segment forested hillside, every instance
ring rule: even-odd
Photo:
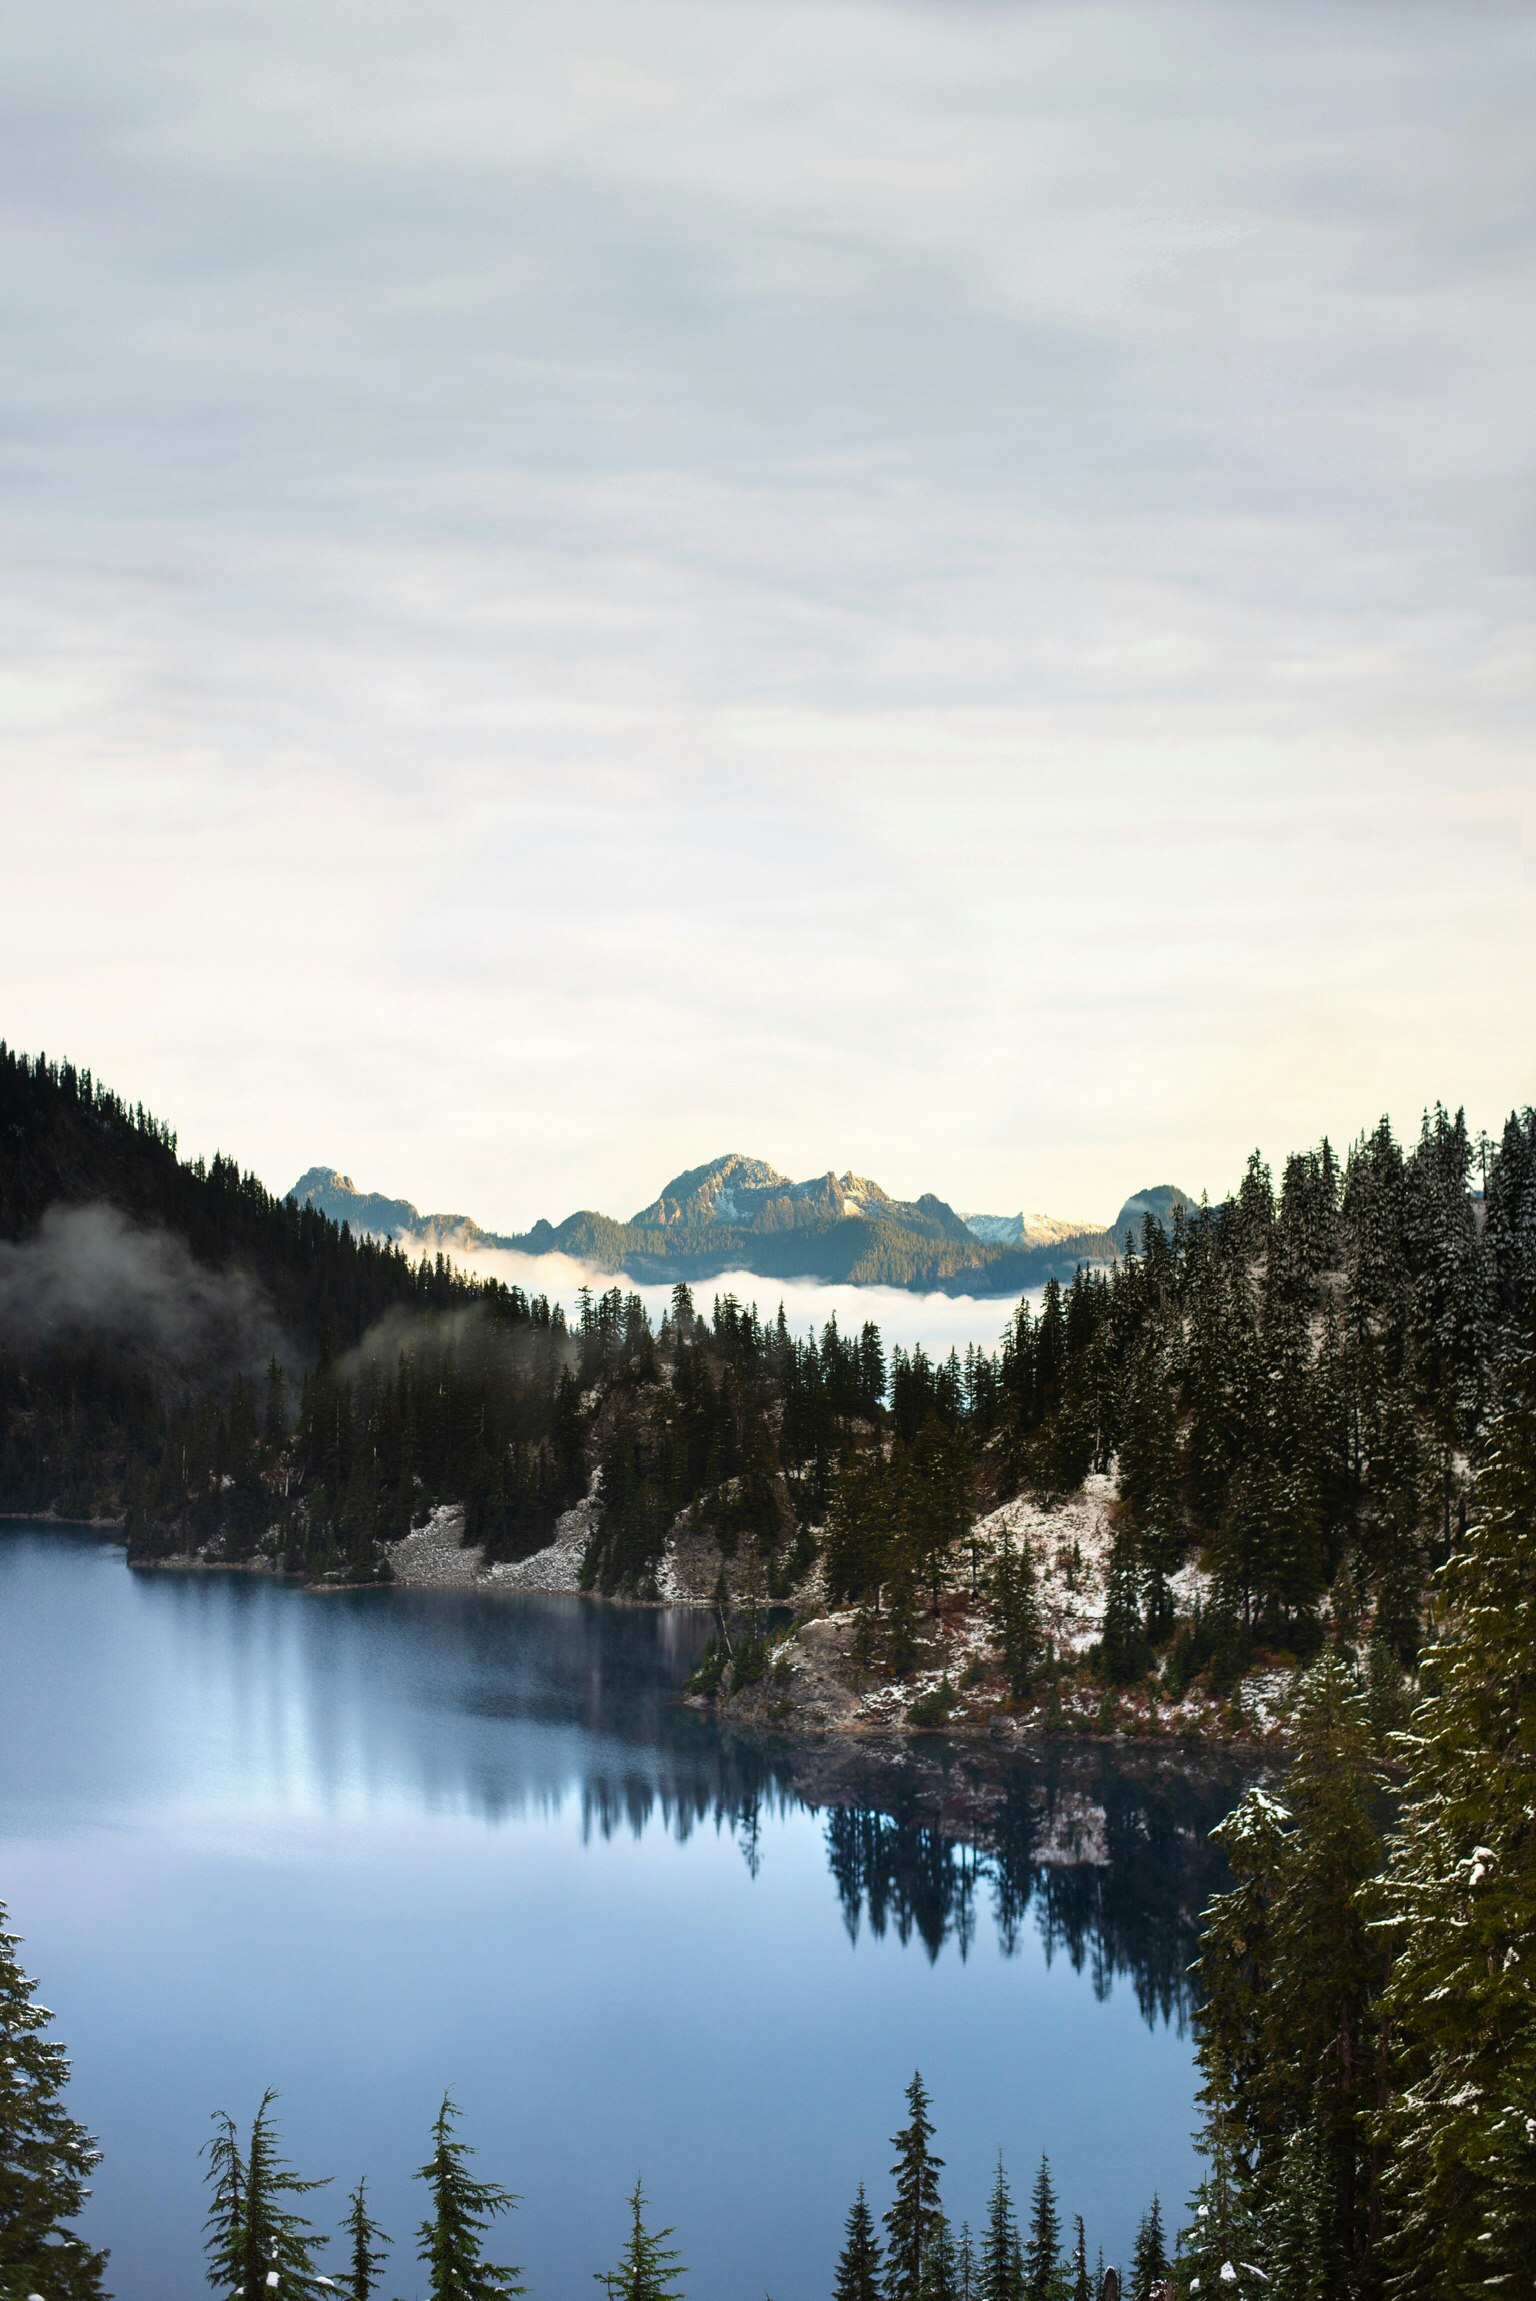
[[[465,1537],[494,1561],[537,1551],[573,1502],[592,1497],[585,1578],[600,1589],[645,1594],[681,1532],[714,1543],[735,1587],[862,1609],[867,1667],[901,1674],[914,1625],[962,1594],[988,1610],[1016,1699],[1057,1667],[1031,1611],[1030,1559],[977,1561],[976,1518],[1011,1494],[1068,1495],[1094,1470],[1118,1481],[1099,1669],[1110,1678],[1232,1676],[1261,1648],[1306,1655],[1329,1618],[1362,1620],[1407,1662],[1417,1650],[1429,1577],[1455,1541],[1498,1369],[1527,1315],[1536,1263],[1536,1113],[1513,1114],[1497,1144],[1472,1144],[1462,1120],[1436,1109],[1406,1152],[1384,1121],[1340,1160],[1327,1144],[1288,1159],[1277,1184],[1257,1156],[1231,1201],[1145,1224],[1138,1250],[1018,1308],[998,1351],[942,1361],[885,1347],[876,1328],[800,1336],[725,1297],[703,1316],[682,1284],[659,1327],[619,1288],[586,1299],[573,1327],[547,1302],[358,1240],[311,1209],[275,1199],[231,1161],[181,1163],[169,1131],[76,1072],[4,1052],[0,1076],[0,1508],[126,1517],[134,1553],[150,1558],[196,1546],[318,1577],[387,1573],[387,1547],[441,1502],[463,1505]]]

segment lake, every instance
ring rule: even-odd
[[[581,1600],[396,1591],[320,1596],[243,1574],[130,1572],[119,1547],[84,1532],[0,1528],[0,1895],[74,2062],[73,2105],[105,2149],[89,2220],[121,2301],[187,2301],[202,2292],[200,2148],[220,2107],[247,2121],[264,2086],[276,2086],[286,2151],[304,2172],[337,2176],[313,2209],[330,2226],[360,2171],[397,2246],[384,2291],[420,2293],[413,2243],[428,2122],[445,2085],[458,2096],[481,2171],[524,2197],[493,2257],[521,2262],[535,2296],[579,2296],[616,2257],[637,2171],[708,2301],[824,2301],[855,2185],[883,2212],[903,2087],[917,2066],[931,2089],[950,2216],[977,2224],[999,2148],[1020,2194],[1048,2149],[1065,2213],[1084,2213],[1091,2247],[1118,2261],[1154,2188],[1176,2213],[1194,2174],[1187,1968],[1200,1906],[1221,1875],[1206,1835],[1241,1786],[1230,1766],[1079,1744],[1021,1760],[925,1743],[915,1755],[756,1743],[678,1705],[676,1694],[709,1628],[702,1615]]]

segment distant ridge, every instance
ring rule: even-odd
[[[702,1281],[734,1269],[781,1281],[804,1279],[963,1294],[1014,1295],[1054,1277],[1067,1282],[1080,1264],[1114,1260],[1148,1213],[1166,1226],[1187,1195],[1169,1183],[1149,1187],[1128,1198],[1110,1227],[1043,1215],[964,1215],[930,1192],[911,1202],[895,1199],[871,1178],[833,1171],[796,1183],[764,1161],[733,1151],[676,1176],[627,1222],[582,1209],[555,1225],[543,1219],[521,1234],[494,1234],[462,1214],[421,1214],[410,1201],[363,1190],[336,1168],[311,1167],[288,1195],[359,1232],[419,1249],[504,1249],[529,1254],[560,1253],[649,1282]]]

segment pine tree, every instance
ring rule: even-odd
[[[1220,2296],[1220,2301],[1259,2301],[1270,2292],[1261,2258],[1261,2232],[1248,2205],[1246,2188],[1233,2181],[1225,2150],[1219,2145],[1214,2152],[1207,2148],[1212,2170],[1195,2195],[1190,2225],[1181,2233],[1178,2246],[1176,2290],[1186,2295]],[[1329,2301],[1345,2301],[1345,2297],[1329,2295]]]
[[[959,2301],[980,2301],[979,2268],[974,2241],[968,2222],[962,2222],[957,2248],[956,2265],[956,2287]]]
[[[682,2277],[687,2273],[678,2251],[666,2247],[664,2240],[675,2233],[670,2226],[655,2232],[647,2230],[644,2219],[645,2195],[639,2178],[630,2197],[631,2231],[618,2265],[612,2271],[594,2273],[596,2281],[604,2284],[611,2301],[677,2301]]]
[[[1295,1751],[1283,1805],[1263,1790],[1250,1791],[1215,1835],[1228,1853],[1235,1885],[1208,1908],[1198,1968],[1204,1991],[1199,2047],[1205,2120],[1201,2140],[1224,2217],[1263,2227],[1274,2207],[1285,2151],[1296,2133],[1312,2129],[1320,2194],[1311,2201],[1326,2235],[1328,2275],[1342,2292],[1365,2267],[1371,2244],[1374,2168],[1364,2126],[1378,2082],[1378,2003],[1386,1961],[1382,1933],[1372,1922],[1381,1844],[1372,1809],[1380,1784],[1363,1697],[1342,1654],[1332,1649],[1301,1680],[1295,1709]]]
[[[928,2116],[929,2102],[920,2074],[915,2072],[906,2094],[911,2120],[892,2140],[899,2154],[892,2170],[897,2192],[883,2220],[887,2235],[885,2278],[886,2301],[924,2301],[931,2272],[930,2258],[942,2222],[938,2178],[944,2160],[934,2155],[930,2146],[934,2130]]]
[[[361,2177],[349,2200],[343,2231],[347,2247],[347,2263],[341,2282],[350,2301],[371,2301],[378,2284],[378,2273],[387,2257],[390,2239],[369,2214],[366,2201],[366,2179]]]
[[[1132,2260],[1129,2301],[1151,2301],[1155,2287],[1167,2277],[1169,2264],[1160,2201],[1155,2193],[1151,2204],[1138,2226]]]
[[[1433,1656],[1433,1686],[1402,1740],[1411,1771],[1386,1882],[1387,1913],[1396,1955],[1384,2006],[1392,2050],[1387,2106],[1377,2132],[1390,2157],[1385,2179],[1390,2290],[1404,2301],[1457,2301],[1476,2292],[1528,2290],[1536,2251],[1536,1984],[1536,1844],[1531,1821],[1536,1755],[1536,1353],[1528,1346],[1511,1357],[1477,1479],[1475,1513],[1464,1544],[1443,1571],[1448,1627]]]
[[[1033,1560],[1028,1544],[1017,1550],[1010,1535],[1005,1533],[992,1567],[989,1591],[989,1627],[1001,1658],[1010,1696],[1016,1701],[1024,1699],[1032,1688],[1040,1658],[1042,1637]]]
[[[834,2301],[879,2301],[881,2289],[881,2249],[876,2236],[874,2219],[867,2202],[864,2185],[860,2184],[857,2195],[846,2221],[844,2246],[839,2256],[834,2282]]]
[[[1334,2171],[1317,2122],[1310,2121],[1291,2135],[1282,2150],[1263,2223],[1267,2281],[1263,2288],[1267,2301],[1334,2301],[1335,2294],[1352,2289],[1340,2281],[1332,2209]]]
[[[64,2045],[44,2035],[52,2015],[34,2002],[36,1985],[24,1974],[15,1955],[19,1937],[5,1930],[6,1909],[0,1904],[0,2291],[22,2295],[37,2287],[53,2301],[97,2301],[107,2254],[93,2250],[70,2227],[89,2194],[87,2181],[100,2158],[90,2134],[67,2113],[61,2099],[70,2074]]]
[[[1144,1574],[1133,1529],[1124,1523],[1115,1530],[1108,1565],[1100,1654],[1104,1675],[1112,1685],[1133,1684],[1143,1677],[1151,1665],[1152,1653],[1142,1620],[1141,1595]]]
[[[205,2148],[212,2199],[205,2226],[208,2283],[230,2301],[272,2301],[272,2287],[301,2292],[313,2287],[318,2274],[314,2259],[322,2240],[308,2219],[287,2202],[327,2186],[327,2181],[299,2177],[278,2154],[278,2136],[270,2111],[277,2094],[270,2087],[262,2096],[244,2152],[233,2120],[224,2112],[214,2114],[214,2136]]]
[[[1031,2197],[1030,2229],[1024,2252],[1024,2301],[1067,2301],[1071,2286],[1061,2256],[1061,2224],[1047,2158],[1043,2155]]]
[[[929,2252],[925,2289],[927,2301],[960,2301],[960,2267],[959,2248],[949,2221],[941,2213]]]
[[[482,2251],[483,2233],[497,2216],[513,2208],[519,2200],[507,2188],[477,2180],[468,2172],[466,2160],[474,2152],[454,2135],[460,2112],[446,2092],[432,2128],[433,2152],[414,2177],[427,2184],[432,2202],[432,2213],[419,2227],[418,2257],[428,2268],[430,2301],[501,2301],[525,2291],[518,2268],[485,2262]]]
[[[1075,2218],[1075,2236],[1071,2269],[1071,2301],[1095,2301],[1087,2258],[1084,2220],[1080,2215]]]
[[[1011,2195],[1001,2155],[990,2197],[980,2256],[978,2283],[979,2301],[1024,2301],[1024,2275],[1022,2251]]]

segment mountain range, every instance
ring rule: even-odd
[[[1112,1261],[1148,1213],[1166,1225],[1188,1195],[1166,1183],[1132,1194],[1109,1226],[1037,1214],[962,1214],[931,1192],[913,1201],[897,1200],[869,1177],[831,1172],[795,1183],[765,1162],[734,1152],[678,1175],[627,1223],[588,1209],[516,1234],[494,1233],[459,1214],[422,1215],[410,1201],[359,1190],[351,1178],[331,1168],[311,1167],[288,1195],[361,1233],[425,1251],[503,1249],[533,1255],[557,1252],[648,1283],[704,1280],[737,1270],[779,1280],[806,1279],[960,1294],[1013,1295],[1054,1277],[1067,1282],[1079,1264]]]

